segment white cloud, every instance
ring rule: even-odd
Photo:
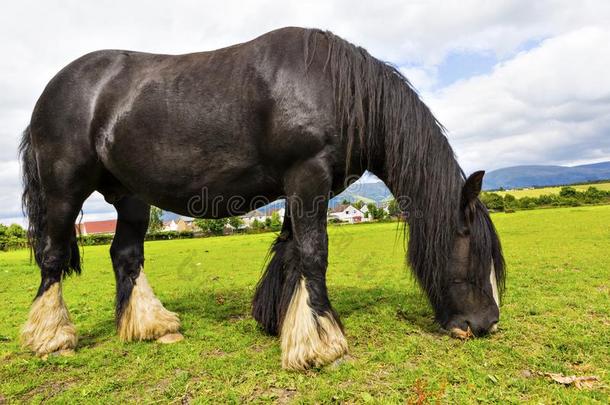
[[[19,168],[17,161],[0,161],[0,217],[18,217],[21,213],[20,185]]]
[[[407,77],[413,87],[420,93],[424,93],[432,90],[434,86],[438,83],[438,74],[437,70],[433,68],[411,67],[400,67],[399,69],[402,74]]]
[[[480,167],[491,169],[509,165],[532,163],[550,163],[565,164],[575,161],[594,160],[610,156],[610,83],[607,70],[610,65],[610,30],[597,27],[587,27],[546,40],[537,48],[519,54],[514,58],[495,67],[492,73],[461,81],[427,97],[438,118],[450,129],[450,138],[462,162],[471,170]]]

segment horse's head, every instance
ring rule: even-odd
[[[461,193],[459,224],[448,266],[442,281],[441,293],[435,306],[436,317],[443,328],[450,332],[452,336],[462,338],[485,335],[496,330],[499,319],[499,291],[498,286],[503,284],[504,264],[499,240],[486,208],[478,198],[481,189],[484,172],[480,171],[473,174],[466,180]]]

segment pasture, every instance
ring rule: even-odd
[[[526,211],[492,216],[503,242],[508,269],[507,293],[503,296],[499,332],[487,338],[459,342],[440,333],[432,320],[432,312],[405,267],[402,234],[395,223],[330,227],[329,295],[345,326],[352,356],[342,364],[303,373],[281,371],[279,341],[260,332],[250,313],[250,301],[274,234],[248,235],[146,243],[146,272],[154,290],[167,308],[180,313],[185,341],[169,346],[152,343],[120,343],[115,335],[113,319],[114,278],[106,245],[84,248],[84,274],[64,282],[64,296],[81,338],[75,356],[40,359],[19,349],[18,333],[40,280],[26,250],[0,253],[0,402],[190,402],[405,402],[453,402],[608,403],[610,394],[610,206],[598,206]],[[538,373],[548,372],[582,376],[597,375],[601,380],[583,389],[559,384]]]
[[[561,190],[561,186],[557,187],[549,187],[526,189],[519,189],[504,191],[496,191],[499,195],[503,196],[507,194],[511,194],[517,198],[528,197],[538,197],[541,195],[558,194]],[[578,191],[586,191],[590,187],[594,187],[600,190],[606,191],[610,191],[610,182],[605,183],[583,184],[569,185]]]

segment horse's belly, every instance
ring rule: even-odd
[[[168,159],[169,153],[160,162],[153,159],[143,159],[136,151],[131,158],[123,154],[105,159],[104,163],[116,179],[117,185],[152,205],[183,215],[194,217],[214,218],[241,215],[275,200],[281,193],[281,180],[271,171],[260,163],[254,165],[245,157],[240,157],[238,152],[232,159],[235,163],[231,164],[221,157],[196,157],[185,154],[183,159]]]

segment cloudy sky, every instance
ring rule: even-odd
[[[96,49],[113,48],[169,53],[209,50],[250,39],[274,28],[292,25],[329,29],[351,41],[367,48],[374,56],[397,65],[412,82],[438,118],[448,129],[448,136],[466,172],[482,168],[488,170],[517,164],[573,164],[610,160],[610,1],[600,0],[495,1],[477,0],[442,1],[380,0],[358,4],[353,1],[144,1],[21,1],[3,2],[0,10],[0,223],[22,222],[19,202],[20,184],[16,150],[21,131],[27,126],[34,103],[51,77],[66,64],[83,54]],[[94,194],[85,205],[85,220],[113,217],[112,209]]]

